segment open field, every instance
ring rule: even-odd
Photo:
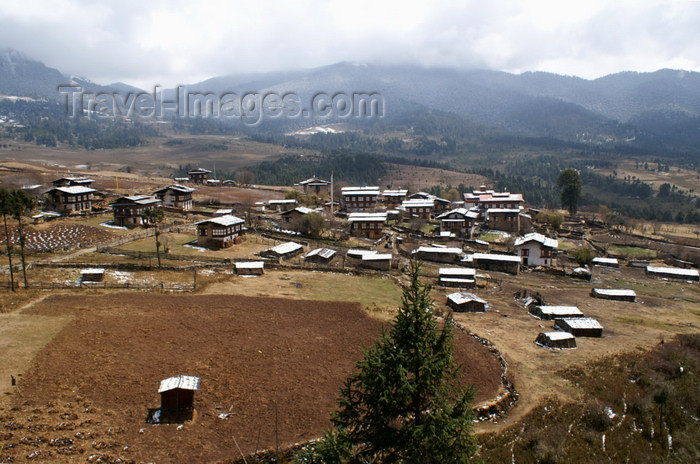
[[[649,162],[649,168],[655,170],[644,170],[644,162],[637,167],[635,162],[631,160],[620,161],[616,170],[618,178],[623,178],[627,176],[635,177],[644,182],[652,184],[653,188],[658,191],[660,186],[665,183],[668,183],[684,190],[689,190],[694,191],[697,195],[700,184],[700,175],[697,171],[673,166],[669,166],[669,172],[661,172],[656,170],[657,163]],[[613,174],[613,169],[599,169],[598,172],[603,175]]]
[[[99,171],[124,171],[128,168],[133,171],[140,171],[149,176],[169,176],[172,169],[192,162],[208,169],[216,168],[229,171],[265,161],[275,160],[284,154],[303,153],[303,151],[285,148],[280,146],[255,142],[236,136],[212,135],[183,135],[172,138],[158,137],[150,139],[149,145],[139,147],[105,150],[86,150],[81,148],[63,147],[47,147],[16,141],[12,150],[0,150],[0,159],[23,162],[52,165],[64,169],[82,170],[87,167]],[[211,147],[225,147],[224,149],[211,150]]]
[[[22,460],[33,453],[39,462],[84,462],[88,454],[141,461],[210,462],[236,458],[238,446],[244,454],[275,446],[277,431],[280,447],[319,435],[328,424],[337,389],[361,353],[360,346],[371,342],[379,332],[382,323],[365,315],[356,304],[255,298],[227,295],[163,296],[128,293],[93,297],[69,296],[50,298],[19,314],[25,319],[42,324],[50,317],[70,320],[55,338],[40,351],[11,394],[12,410],[4,406],[0,412],[4,444],[2,456]],[[174,425],[151,426],[144,423],[148,408],[159,407],[157,388],[160,380],[175,374],[199,375],[202,387],[195,395],[195,418],[181,427]],[[456,360],[469,366],[462,374],[462,381],[477,384],[479,401],[494,397],[500,383],[500,365],[490,351],[468,335],[456,334]]]
[[[390,185],[394,188],[407,188],[412,192],[429,188],[439,184],[445,186],[450,185],[457,187],[460,184],[477,188],[481,185],[489,185],[489,181],[485,177],[475,174],[462,173],[435,168],[392,164],[387,164],[387,173],[384,179],[382,179],[382,188],[386,185]]]

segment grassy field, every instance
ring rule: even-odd
[[[652,184],[652,186],[656,191],[664,183],[668,183],[684,190],[693,190],[697,191],[700,184],[700,175],[697,171],[670,166],[668,172],[661,172],[654,170],[645,170],[642,162],[638,168],[633,160],[626,160],[619,163],[615,170],[618,178],[623,178],[627,176],[635,177],[644,182]],[[614,174],[612,169],[598,170],[600,174],[605,175]],[[657,165],[656,163],[649,163],[650,169],[655,169]]]
[[[480,175],[455,172],[442,169],[392,164],[387,164],[387,175],[381,181],[382,184],[390,185],[394,188],[402,187],[407,188],[412,192],[427,189],[436,185],[440,185],[444,186],[451,185],[455,187],[461,184],[477,188],[481,185],[490,185],[488,179]]]
[[[400,304],[401,292],[395,280],[389,277],[369,277],[340,273],[321,273],[301,271],[276,271],[267,271],[263,276],[247,278],[231,275],[214,275],[198,278],[198,282],[205,288],[201,293],[208,294],[240,294],[253,296],[276,297],[333,301],[347,301],[358,302],[372,314],[382,319],[391,318]]]
[[[648,249],[632,246],[625,246],[613,245],[608,248],[608,253],[612,256],[619,256],[631,258],[652,258],[656,257],[657,253],[655,250]]]

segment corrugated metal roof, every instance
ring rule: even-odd
[[[614,258],[597,257],[592,259],[593,264],[601,263],[604,264],[619,264],[618,259]]]
[[[325,259],[329,259],[333,257],[336,253],[336,250],[335,250],[328,248],[318,248],[309,252],[305,257],[306,258],[312,257],[315,256],[319,256]]]
[[[366,221],[370,221],[385,222],[387,218],[387,213],[364,213],[359,212],[355,213],[350,213],[348,216],[348,222]]]
[[[680,276],[693,277],[699,277],[699,270],[677,268],[669,267],[647,266],[646,271],[648,272]]]
[[[379,187],[345,187],[341,189],[341,191],[343,196],[369,195],[374,195],[376,196],[380,195]]]
[[[476,295],[472,293],[460,292],[456,292],[448,295],[447,298],[454,303],[460,305],[468,302],[475,301],[481,303],[486,304],[487,302]]]
[[[529,233],[522,237],[517,239],[514,244],[515,248],[530,241],[535,241],[542,244],[543,246],[551,248],[558,248],[558,240],[549,238],[541,234],[537,233]]]
[[[372,253],[370,254],[366,254],[362,256],[362,260],[365,261],[372,261],[391,260],[393,255],[389,254]]]
[[[173,190],[177,191],[181,193],[191,193],[195,191],[195,189],[178,184],[172,184],[156,191],[155,193],[164,192],[168,190]]]
[[[273,252],[280,255],[288,254],[303,248],[302,245],[295,242],[286,242],[269,249]]]
[[[264,262],[262,261],[255,261],[253,262],[240,262],[234,263],[234,267],[237,269],[263,269],[264,267]]]
[[[574,339],[575,337],[571,334],[567,332],[547,332],[543,335],[553,341],[557,340],[561,340]]]
[[[472,256],[474,260],[484,260],[497,261],[516,262],[520,263],[521,259],[519,256],[509,255],[496,254],[480,253],[474,253]]]
[[[228,226],[245,223],[244,219],[231,215],[226,215],[217,217],[198,222],[197,225],[201,224],[210,223],[216,224],[222,226]]]
[[[459,255],[463,252],[460,248],[452,247],[426,247],[422,246],[412,251],[412,253],[428,253],[451,254],[455,254]]]
[[[430,208],[434,207],[434,200],[428,199],[412,199],[408,200],[404,200],[401,205],[404,208],[418,208],[416,207]]]
[[[105,273],[105,269],[103,268],[87,268],[81,270],[81,274],[103,274]]]
[[[376,254],[377,252],[376,250],[354,249],[350,249],[347,251],[347,255],[353,257],[360,258],[365,255],[368,254]]]
[[[80,186],[71,186],[69,187],[56,187],[47,191],[46,193],[54,191],[58,191],[69,194],[73,195],[89,193],[96,192],[96,190],[88,187]]]
[[[591,318],[587,318],[566,318],[560,319],[568,326],[573,329],[603,329],[602,325],[595,319]]]
[[[575,306],[555,306],[539,306],[540,311],[544,314],[556,316],[569,316],[573,315],[582,316],[584,315],[580,309]]]
[[[160,386],[158,392],[160,393],[171,390],[175,389],[198,390],[200,385],[200,378],[193,376],[181,375],[168,378],[161,381]]]
[[[636,297],[636,292],[630,289],[602,289],[594,288],[593,291],[598,294],[602,295],[617,296],[629,296]]]
[[[458,267],[456,268],[439,268],[439,275],[441,276],[445,275],[446,276],[475,276],[476,270],[472,268]]]

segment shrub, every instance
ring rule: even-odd
[[[592,261],[595,256],[592,250],[588,248],[584,247],[577,247],[572,253],[573,257],[579,265],[591,265]]]

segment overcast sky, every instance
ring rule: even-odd
[[[417,64],[425,66],[496,69],[512,72],[539,70],[592,78],[624,70],[645,71],[672,68],[700,71],[700,1],[595,0],[577,1],[484,0],[480,1],[283,0],[235,1],[125,0],[96,2],[92,0],[11,0],[0,3],[0,48],[14,48],[65,73],[84,76],[101,84],[120,81],[147,88],[157,84],[165,86],[196,82],[217,75],[313,67],[344,61],[389,64]]]

